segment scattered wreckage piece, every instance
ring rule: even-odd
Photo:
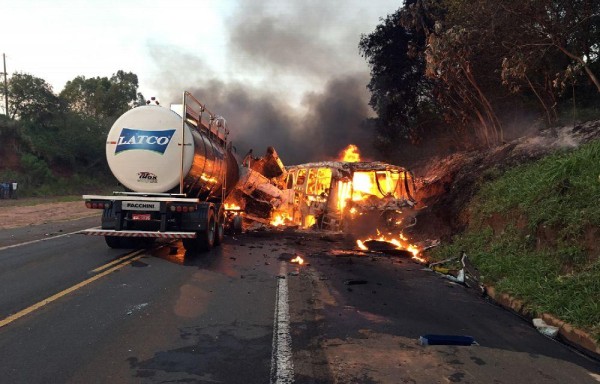
[[[453,282],[461,284],[467,287],[478,287],[481,292],[484,293],[484,288],[480,281],[480,274],[478,270],[468,258],[466,252],[462,251],[460,257],[453,257],[429,264],[428,267],[435,272],[440,274],[445,278]],[[459,267],[451,268],[453,262],[456,265],[459,260]]]
[[[406,249],[400,248],[395,244],[387,241],[381,240],[367,240],[362,243],[367,249],[369,251],[375,253],[385,254],[399,256],[404,256],[408,258],[412,258],[413,254],[412,252]]]
[[[423,346],[434,345],[443,345],[466,346],[470,346],[479,345],[472,336],[456,335],[444,335],[428,334],[419,337],[419,344]]]
[[[546,336],[554,339],[558,335],[559,329],[559,327],[553,326],[546,323],[543,319],[539,318],[533,318],[532,322],[535,328],[542,334]]]
[[[287,172],[277,153],[273,147],[268,147],[265,156],[258,158],[252,157],[252,149],[246,156],[242,163],[239,180],[235,186],[234,190],[228,197],[226,201],[227,205],[236,207],[239,215],[248,222],[269,225],[272,219],[272,212],[283,203],[283,196],[281,188],[285,179]]]

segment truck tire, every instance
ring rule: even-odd
[[[241,234],[243,230],[243,220],[242,216],[238,214],[234,216],[232,225],[234,234]]]
[[[211,250],[215,243],[216,222],[214,212],[214,210],[210,209],[208,210],[207,225],[206,230],[197,232],[197,237],[193,239],[183,239],[183,244],[186,251],[195,252],[206,252]]]
[[[225,219],[224,215],[220,215],[219,219],[216,223],[214,245],[217,246],[221,245],[223,243],[225,230]]]
[[[154,243],[156,239],[154,238],[122,238],[125,240],[124,245],[125,248],[147,248],[151,247]]]
[[[210,209],[208,214],[207,223],[207,229],[197,234],[198,250],[203,252],[210,251],[215,244],[216,226],[216,222],[214,212],[214,210]]]
[[[117,236],[104,236],[105,241],[108,247],[115,249],[118,249],[123,248],[122,241],[121,243],[121,238]]]

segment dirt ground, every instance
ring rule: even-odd
[[[20,201],[18,205],[11,205],[9,201],[0,201],[0,229],[4,229],[43,224],[53,222],[57,222],[99,215],[100,210],[94,210],[86,208],[83,201],[60,202],[42,203],[35,203],[35,201],[28,202]],[[21,205],[22,203],[27,205]]]

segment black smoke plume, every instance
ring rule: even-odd
[[[368,68],[359,55],[357,46],[361,34],[370,32],[365,25],[360,25],[360,18],[348,18],[350,14],[355,15],[362,3],[351,1],[341,6],[339,2],[289,1],[284,2],[270,1],[259,2],[242,0],[224,32],[228,34],[228,70],[240,73],[234,80],[217,75],[208,67],[203,59],[170,47],[153,45],[150,49],[157,65],[161,70],[161,83],[154,85],[160,90],[162,103],[180,103],[182,90],[188,90],[213,112],[226,117],[232,141],[242,156],[252,148],[256,156],[262,155],[268,146],[274,146],[285,164],[290,165],[313,161],[332,160],[348,144],[358,144],[362,154],[372,158],[376,157],[372,144],[373,134],[366,128],[365,119],[373,115],[368,103],[369,96],[366,86],[369,81]],[[247,82],[238,79],[247,77]],[[304,88],[298,88],[300,82]]]

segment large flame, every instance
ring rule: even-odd
[[[372,172],[355,172],[353,176],[353,191],[352,200],[357,201],[362,200],[366,198],[370,195],[377,195],[377,188],[376,184],[373,179],[374,173]]]
[[[361,161],[359,150],[357,146],[353,144],[349,144],[340,154],[339,157],[340,161],[349,162],[357,162]]]
[[[224,206],[225,210],[229,210],[236,211],[242,210],[240,209],[242,208],[234,203],[225,203]]]
[[[397,247],[395,248],[401,250],[406,250],[412,254],[412,258],[420,262],[427,262],[424,258],[420,257],[421,250],[416,246],[410,243],[409,241],[403,233],[400,233],[396,239],[396,237],[388,236],[381,234],[379,230],[377,230],[378,237],[374,238],[371,237],[367,239],[363,240],[357,240],[356,243],[359,249],[364,250],[370,250],[364,243],[371,240],[382,241],[389,243]]]
[[[277,226],[284,225],[285,223],[285,218],[284,214],[274,214],[270,222],[270,225],[277,227]]]

